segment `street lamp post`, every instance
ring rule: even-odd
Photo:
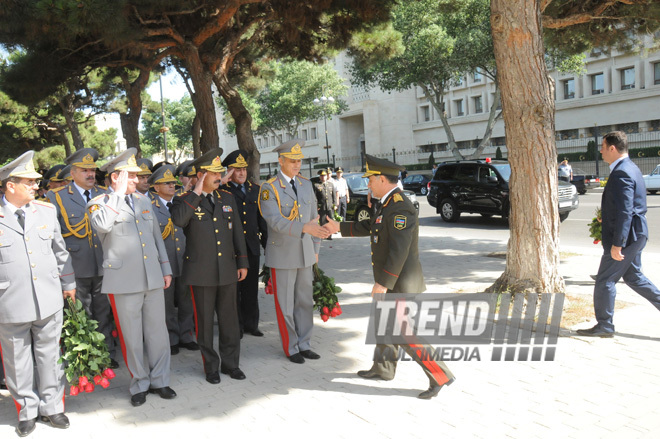
[[[322,108],[324,120],[325,140],[325,146],[327,157],[327,165],[330,166],[330,156],[329,151],[330,147],[328,141],[327,121],[326,108],[327,103],[333,103],[335,99],[331,96],[327,97],[325,95],[325,91],[323,90],[321,98],[315,98],[313,102],[316,105],[320,105]]]

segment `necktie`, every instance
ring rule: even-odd
[[[214,206],[214,202],[213,195],[209,193],[208,195],[207,193],[207,198],[212,206]]]
[[[89,190],[85,190],[84,193],[85,198],[86,196],[86,200],[88,203],[91,199],[90,192]]]
[[[293,190],[297,197],[297,189],[295,184],[295,180],[293,177],[290,182],[291,185]]]
[[[245,188],[243,184],[239,184],[238,187],[239,191],[244,194],[245,194]]]
[[[167,210],[171,212],[172,202],[167,201],[169,202],[166,203],[166,207],[169,209]]]
[[[133,210],[134,212],[134,208],[131,202],[130,195],[126,195],[125,198],[126,203],[128,204],[132,211]]]
[[[19,208],[19,209],[16,210],[17,219],[19,224],[24,231],[25,227],[25,214],[23,210]]]

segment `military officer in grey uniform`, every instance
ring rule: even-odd
[[[48,190],[52,190],[66,184],[62,180],[58,178],[58,174],[60,170],[66,166],[63,164],[56,164],[49,169],[44,175],[44,179],[47,183]]]
[[[148,197],[152,200],[155,198],[153,193],[149,190],[150,186],[148,181],[148,177],[152,175],[152,170],[153,164],[151,160],[144,158],[140,158],[136,160],[138,167],[140,167],[140,170],[137,174],[138,178],[138,182],[136,186],[136,192],[140,194]]]
[[[186,248],[182,280],[191,287],[194,306],[196,311],[197,339],[201,351],[207,382],[218,385],[220,378],[219,371],[228,375],[233,379],[245,379],[245,375],[239,367],[240,347],[240,331],[238,319],[236,297],[237,282],[242,281],[247,275],[248,261],[243,229],[234,198],[228,191],[218,189],[222,183],[222,173],[225,169],[220,158],[223,149],[217,148],[206,153],[194,161],[192,165],[198,170],[198,180],[194,189],[180,196],[175,197],[171,212],[173,223],[183,228],[186,235]],[[214,313],[218,316],[219,338],[219,355],[213,348],[213,333]]]
[[[35,428],[37,417],[57,428],[68,428],[69,422],[64,413],[64,393],[63,366],[57,363],[60,355],[59,345],[62,326],[63,296],[75,299],[75,279],[70,257],[62,237],[55,207],[50,203],[34,201],[34,195],[38,188],[36,180],[42,176],[36,172],[33,163],[33,151],[29,151],[0,169],[0,179],[5,194],[0,199],[0,350],[4,367],[6,384],[14,400],[18,413],[17,434],[22,437],[31,433]]]
[[[187,192],[192,189],[195,185],[197,181],[196,170],[191,165],[194,160],[187,160],[179,164],[176,168],[175,177],[177,177],[183,186],[177,190],[176,195],[181,195]]]
[[[175,168],[170,165],[162,165],[149,178],[149,183],[155,190],[155,195],[152,204],[158,221],[172,271],[173,279],[170,285],[165,291],[165,299],[166,321],[169,335],[171,355],[177,355],[181,346],[190,350],[200,350],[194,338],[194,321],[192,301],[190,290],[181,279],[186,242],[186,238],[182,228],[173,224],[170,211],[176,189],[175,185],[177,181],[173,174]]]
[[[72,183],[48,192],[47,199],[56,206],[61,229],[68,250],[71,255],[76,278],[77,296],[82,303],[88,315],[98,321],[98,331],[104,335],[111,359],[111,368],[120,366],[115,359],[116,353],[115,341],[111,334],[113,329],[112,311],[106,295],[101,294],[103,253],[101,244],[97,235],[92,229],[86,205],[91,199],[105,193],[105,189],[96,185],[96,162],[99,153],[93,148],[82,148],[65,159],[66,163],[71,166]]]
[[[238,211],[241,220],[248,253],[249,268],[246,278],[238,284],[238,311],[241,334],[246,333],[260,337],[264,335],[259,329],[259,309],[258,296],[261,247],[265,248],[267,240],[267,224],[259,212],[258,203],[260,186],[247,181],[247,151],[237,150],[229,154],[222,162],[223,166],[234,171],[229,182],[222,187],[233,194],[238,206]]]
[[[317,202],[311,182],[299,174],[303,155],[301,149],[304,144],[303,139],[292,139],[276,148],[273,152],[277,152],[280,169],[276,176],[262,184],[259,199],[260,211],[268,226],[268,240],[265,253],[265,263],[271,270],[278,326],[285,355],[294,363],[303,364],[306,359],[319,359],[319,355],[311,350],[311,338],[313,326],[313,277],[312,266],[318,259],[321,239],[329,237],[330,233],[318,224]]]
[[[170,357],[169,340],[165,319],[165,306],[163,289],[170,286],[172,273],[165,247],[151,201],[146,197],[135,193],[138,168],[135,158],[136,148],[130,148],[101,168],[110,174],[111,184],[107,194],[98,196],[88,203],[87,207],[91,222],[101,241],[104,253],[102,293],[108,294],[117,326],[123,355],[132,377],[130,385],[131,402],[135,407],[144,404],[148,392],[157,393],[161,398],[168,399],[176,397],[176,393],[169,387],[170,377]]]
[[[372,297],[377,301],[379,295],[386,293],[422,293],[426,288],[419,259],[418,238],[419,231],[417,210],[397,186],[398,174],[402,167],[386,160],[366,155],[366,173],[362,176],[369,179],[369,186],[374,196],[380,199],[381,203],[376,213],[371,219],[358,222],[344,222],[338,223],[331,219],[325,227],[334,233],[341,230],[342,236],[371,236],[372,263],[375,283],[372,289]],[[422,399],[429,399],[437,395],[443,386],[451,384],[454,380],[454,376],[444,362],[433,360],[433,348],[429,346],[408,344],[399,346],[421,366],[429,380],[429,388],[417,396]],[[378,344],[374,353],[374,362],[370,370],[359,371],[358,375],[364,378],[390,380],[394,378],[397,363],[387,358],[396,358],[398,346],[394,345]],[[420,355],[420,351],[428,353],[430,358]]]

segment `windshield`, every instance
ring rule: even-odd
[[[511,171],[510,166],[509,164],[492,164],[493,167],[498,171],[500,175],[504,180],[508,182],[510,178]]]
[[[368,178],[362,178],[360,174],[354,174],[356,175],[345,176],[348,185],[352,191],[368,190],[368,183]]]

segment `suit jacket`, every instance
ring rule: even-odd
[[[202,286],[222,286],[238,282],[237,268],[248,268],[249,264],[243,230],[235,201],[232,195],[224,190],[215,190],[212,195],[213,204],[205,197],[190,191],[181,196],[175,196],[171,210],[173,224],[183,228],[186,236],[186,247],[183,265],[182,281],[187,285]]]
[[[336,198],[336,191],[333,183],[329,181],[324,182],[316,184],[315,187],[315,193],[317,198],[318,206],[319,211],[327,212],[328,211],[333,211]]]
[[[86,207],[87,201],[71,183],[65,186],[50,191],[46,194],[49,201],[56,206],[61,229],[69,252],[71,255],[76,278],[86,278],[103,275],[102,265],[103,257],[102,245],[96,233],[92,229]],[[95,185],[90,191],[90,197],[94,198],[106,192],[106,190]]]
[[[161,232],[149,198],[136,193],[129,195],[133,201],[134,210],[126,203],[124,197],[111,192],[92,199],[86,206],[91,218],[92,227],[96,230],[103,246],[104,258],[103,264],[104,274],[102,293],[109,294],[121,294],[141,292],[162,288],[164,284],[164,276],[172,274]]]
[[[21,228],[15,215],[5,203],[5,198],[0,196],[0,323],[25,323],[42,319],[61,311],[63,304],[62,291],[75,288],[75,279],[70,257],[60,230],[55,206],[47,202],[33,201],[26,206],[25,229]]]
[[[640,169],[627,157],[619,162],[611,173],[604,190],[601,202],[602,224],[602,243],[605,251],[609,252],[612,246],[624,247],[630,242],[636,241],[640,236],[648,236],[648,228],[645,214],[647,210],[646,199],[646,189]]]
[[[268,234],[267,229],[267,225],[259,211],[258,204],[260,186],[246,181],[245,186],[246,192],[245,194],[230,182],[223,186],[224,189],[232,193],[237,205],[241,220],[248,253],[252,255],[260,255],[261,251],[261,247],[265,248]]]
[[[316,256],[320,248],[320,239],[311,236],[302,232],[304,224],[310,221],[318,216],[317,203],[312,184],[309,180],[299,176],[295,177],[297,191],[297,195],[281,172],[274,177],[261,185],[259,200],[260,211],[268,226],[268,240],[265,253],[265,263],[268,267],[284,269],[302,268],[312,266],[316,261]],[[294,218],[294,203],[297,203],[298,211]]]
[[[162,203],[160,198],[157,195],[152,202],[154,208],[154,212],[158,221],[161,232],[168,256],[173,276],[177,277],[181,276],[183,269],[183,259],[185,251],[186,239],[183,229],[174,225],[171,219],[171,214],[167,206]]]
[[[396,293],[420,293],[426,289],[419,257],[418,240],[419,229],[418,222],[418,215],[416,209],[400,189],[396,187],[382,202],[382,206],[371,219],[358,222],[344,222],[340,224],[342,236],[371,236],[372,263],[375,282],[386,287],[390,291]]]

